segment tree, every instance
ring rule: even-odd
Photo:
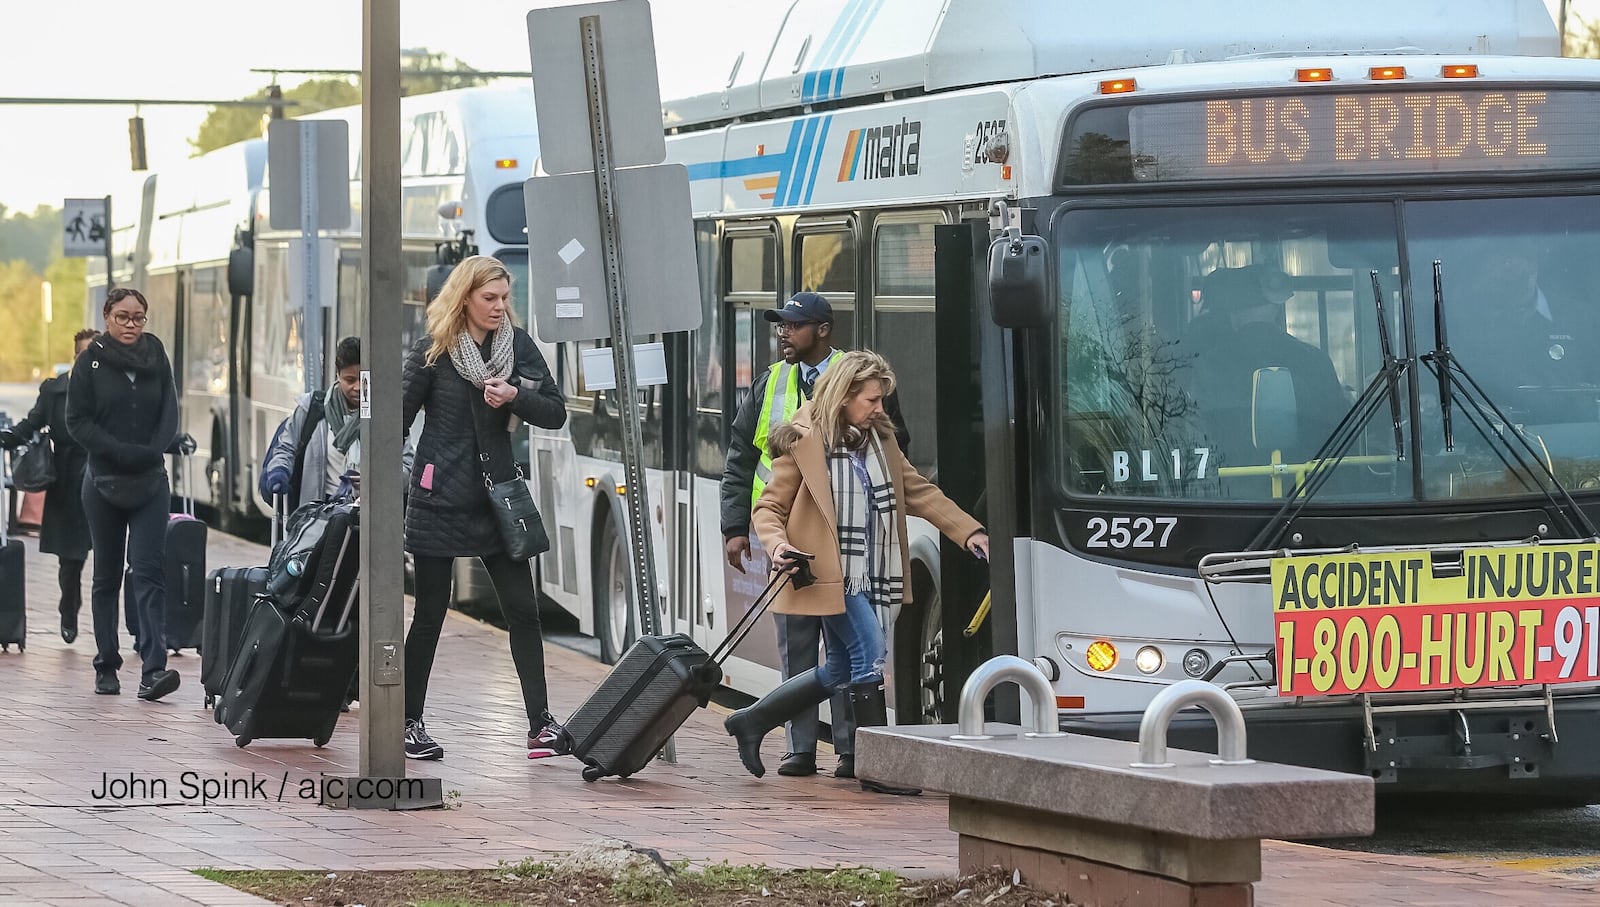
[[[402,60],[402,94],[414,95],[484,84],[488,80],[471,67],[445,54],[422,49],[406,53]],[[270,112],[267,108],[245,107],[213,108],[190,143],[198,154],[263,135]],[[286,115],[300,116],[328,109],[359,104],[361,92],[352,78],[324,78],[310,80],[283,91],[283,99],[297,101],[297,105],[286,108]],[[269,96],[265,88],[248,99],[265,101]],[[445,71],[442,75],[410,75],[406,73]]]
[[[1572,12],[1564,42],[1565,55],[1575,57],[1600,58],[1600,20],[1586,20]]]
[[[21,259],[0,263],[0,323],[6,326],[4,353],[0,357],[0,381],[35,381],[52,374],[54,365],[71,361],[72,335],[86,324],[86,266],[83,258],[57,258],[41,275]],[[47,329],[43,317],[43,281],[51,281],[53,318]]]
[[[62,213],[60,209],[39,205],[32,214],[10,214],[4,205],[0,203],[0,261],[20,260],[36,272],[43,272],[53,258],[61,254],[63,234]]]

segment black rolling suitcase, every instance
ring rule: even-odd
[[[164,557],[164,630],[168,649],[175,653],[183,649],[199,649],[202,645],[203,616],[207,582],[206,557],[208,526],[194,516],[193,479],[193,455],[185,454],[182,458],[182,471],[188,495],[184,497],[183,512],[170,514],[166,530]]]
[[[582,778],[591,782],[612,774],[625,778],[642,769],[696,709],[705,706],[722,679],[721,664],[752,629],[790,576],[776,572],[758,600],[732,628],[713,654],[708,654],[685,634],[642,637],[620,658],[610,674],[564,725],[571,753],[585,763]],[[805,562],[792,580],[799,589],[814,581]]]
[[[355,508],[348,506],[330,516],[315,551],[303,566],[308,588],[304,595],[263,595],[256,599],[241,638],[240,650],[226,676],[214,717],[234,734],[239,747],[263,738],[302,738],[323,746],[332,736],[358,663],[358,635],[354,618],[359,589],[359,533]]]
[[[213,570],[207,578],[201,644],[201,682],[204,689],[204,707],[213,708],[223,688],[228,671],[239,650],[242,635],[255,599],[266,592],[269,567],[263,565],[250,567],[224,567]],[[272,540],[275,548],[281,537],[282,519],[281,498],[275,498]]]
[[[20,652],[25,651],[26,635],[25,557],[23,543],[9,538],[7,521],[10,511],[7,495],[9,482],[0,481],[0,652],[8,652],[14,643]],[[6,455],[0,452],[0,478],[7,478]],[[1,413],[0,420],[10,421]]]

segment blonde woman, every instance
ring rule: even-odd
[[[566,420],[565,402],[531,336],[513,323],[511,273],[495,258],[474,255],[457,265],[428,309],[427,332],[409,352],[404,367],[403,425],[408,432],[420,408],[428,410],[411,471],[405,522],[405,547],[415,561],[415,614],[405,642],[406,757],[416,759],[441,759],[444,749],[432,739],[422,721],[427,687],[451,593],[452,568],[455,557],[478,557],[488,574],[509,627],[511,652],[520,680],[529,723],[529,758],[555,755],[553,721],[549,713],[538,603],[529,562],[510,558],[498,530],[484,482],[486,472],[499,482],[517,474],[508,427],[513,415],[535,426],[558,429]],[[480,425],[485,428],[483,445],[478,442]]]
[[[883,357],[867,350],[843,353],[818,380],[813,399],[773,433],[774,471],[752,513],[752,524],[777,568],[794,571],[793,557],[809,557],[816,582],[802,589],[785,588],[772,608],[776,613],[819,615],[822,619],[827,661],[821,667],[794,676],[754,704],[729,716],[724,729],[737,740],[741,760],[752,775],[764,775],[759,746],[767,733],[830,697],[833,691],[848,687],[857,726],[872,727],[886,724],[883,675],[886,647],[876,608],[911,602],[905,579],[909,572],[906,516],[920,516],[979,557],[987,558],[989,539],[981,526],[923,477],[905,460],[883,408],[883,398],[894,390],[895,377]],[[863,789],[886,793],[917,793],[862,780]]]

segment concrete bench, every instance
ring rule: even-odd
[[[1182,681],[1161,693],[1146,712],[1139,743],[1060,733],[1050,684],[1035,667],[1013,656],[999,656],[978,669],[961,693],[960,724],[860,729],[855,765],[859,778],[948,793],[950,828],[959,835],[959,867],[964,874],[997,866],[1018,870],[1032,888],[1061,891],[1082,907],[1121,905],[1234,907],[1253,904],[1253,883],[1261,878],[1261,839],[1370,835],[1373,828],[1374,784],[1370,777],[1252,761],[1245,758],[1244,725],[1237,704],[1218,687],[1199,681]],[[1175,711],[1192,704],[1202,705],[1218,720],[1221,757],[1165,748],[1165,729]],[[982,723],[982,703],[994,684],[1018,681],[1033,703],[1034,730],[1011,724]]]

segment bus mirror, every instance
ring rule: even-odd
[[[1298,449],[1299,444],[1298,417],[1294,378],[1286,367],[1259,368],[1254,372],[1252,395],[1252,441],[1257,451],[1264,454],[1274,450],[1282,451]]]
[[[250,247],[240,246],[230,249],[227,268],[227,282],[229,293],[237,297],[253,296],[253,251]]]
[[[989,252],[989,283],[992,317],[997,325],[1007,328],[1025,328],[1046,326],[1049,322],[1051,311],[1048,289],[1046,242],[1039,236],[1019,235],[1002,237],[991,244]]]
[[[439,294],[449,275],[453,269],[453,265],[441,264],[435,264],[429,268],[426,274],[426,302],[431,303]]]

